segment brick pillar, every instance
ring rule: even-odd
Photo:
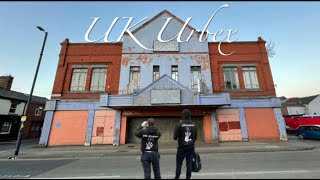
[[[126,131],[127,121],[127,117],[125,116],[123,117],[122,117],[121,121],[120,136],[120,144],[125,144],[126,136]]]
[[[92,78],[92,73],[93,69],[92,68],[88,68],[87,75],[86,83],[85,87],[85,91],[90,91],[91,79],[92,79],[91,76]]]
[[[243,75],[242,67],[240,64],[238,67],[237,65],[238,76],[240,89],[245,89],[245,85]]]
[[[59,60],[57,69],[55,79],[53,88],[52,93],[53,94],[58,96],[59,98],[63,92],[64,84],[66,76],[67,66],[66,62],[65,64],[67,53],[67,51],[69,43],[69,39],[65,39],[60,45],[61,45],[61,52],[59,56]],[[56,97],[51,97],[54,98]]]

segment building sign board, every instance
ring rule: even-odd
[[[178,52],[179,50],[179,45],[177,41],[162,42],[158,41],[154,41],[154,47],[153,45],[154,51],[171,51]]]
[[[181,102],[180,94],[180,90],[151,90],[151,104],[180,104]]]

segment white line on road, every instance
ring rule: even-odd
[[[230,172],[210,173],[192,173],[192,176],[208,176],[227,175],[248,175],[253,174],[251,175],[258,174],[284,174],[289,173],[287,174],[296,173],[309,173],[320,172],[320,170],[284,170],[280,171],[248,171],[240,172],[242,171],[236,172]],[[56,177],[44,178],[40,177],[36,178],[29,178],[32,179],[100,179],[119,178],[126,179],[139,178],[143,178],[143,176],[126,176],[115,175],[111,176],[94,176],[74,177]],[[165,176],[163,173],[162,177],[165,178],[175,177],[174,176],[173,174],[171,175],[166,174]]]
[[[110,179],[115,178],[120,178],[120,175],[115,175],[113,176],[95,176],[79,177],[59,177],[45,178],[41,177],[37,178],[28,178],[31,179],[105,179],[112,178]]]
[[[283,171],[259,171],[243,172],[229,172],[213,173],[193,173],[192,175],[198,176],[215,175],[239,175],[256,174],[276,174],[293,173],[305,173],[316,172],[320,172],[320,170],[285,170]]]

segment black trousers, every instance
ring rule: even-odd
[[[175,179],[179,179],[181,172],[182,164],[184,159],[186,158],[186,168],[187,166],[186,175],[186,179],[190,179],[191,178],[192,168],[192,159],[194,152],[194,146],[188,146],[186,147],[179,147],[177,148],[176,161],[176,174]]]
[[[159,159],[160,157],[158,152],[144,152],[141,157],[141,160],[144,171],[144,178],[147,179],[151,179],[151,163],[152,165],[155,178],[156,179],[161,179],[160,170]]]

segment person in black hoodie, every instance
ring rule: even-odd
[[[174,140],[178,140],[178,144],[176,158],[176,168],[175,179],[179,179],[181,172],[182,163],[185,157],[186,159],[186,164],[187,168],[186,173],[186,179],[190,179],[191,178],[192,170],[192,158],[194,153],[195,143],[195,142],[197,138],[197,130],[195,124],[192,122],[191,117],[191,111],[187,109],[186,109],[182,111],[182,120],[176,125],[174,135]]]
[[[135,135],[139,138],[141,138],[141,149],[142,153],[141,160],[144,171],[144,178],[147,179],[151,179],[151,162],[152,164],[153,170],[155,178],[156,179],[161,179],[160,170],[159,160],[160,156],[158,150],[158,139],[160,138],[161,134],[158,130],[154,125],[156,121],[152,118],[147,119],[149,120],[143,122],[139,128],[136,131]]]

